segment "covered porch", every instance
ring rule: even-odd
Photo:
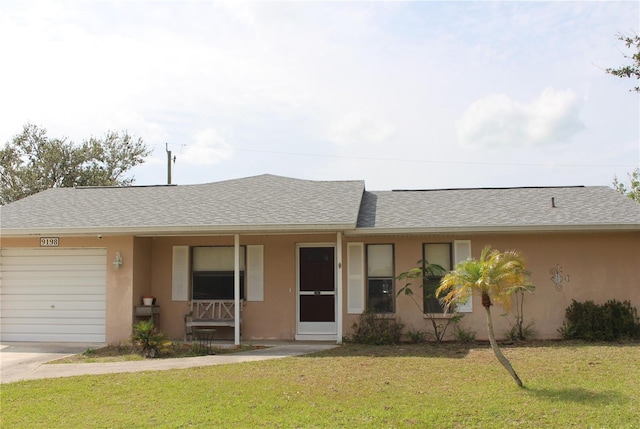
[[[159,328],[170,339],[193,340],[195,331],[208,331],[214,341],[233,341],[234,346],[249,341],[329,341],[341,344],[343,333],[343,236],[341,232],[307,234],[243,234],[185,237],[135,237],[134,244],[132,274],[132,301],[136,307],[143,296],[152,295],[159,310]]]

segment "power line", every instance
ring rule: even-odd
[[[494,162],[466,161],[442,160],[409,159],[403,158],[387,158],[343,155],[335,155],[312,153],[264,150],[229,147],[216,147],[196,145],[191,144],[189,145],[182,144],[181,147],[197,147],[211,149],[229,150],[233,151],[242,152],[263,153],[267,154],[297,156],[324,158],[374,161],[393,162],[403,162],[433,164],[470,165],[505,166],[553,167],[570,167],[593,168],[636,168],[637,165],[626,165],[580,164],[560,164],[526,163]]]

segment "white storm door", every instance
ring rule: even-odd
[[[297,335],[332,335],[335,339],[336,331],[336,282],[335,245],[302,245],[297,248],[297,275]]]

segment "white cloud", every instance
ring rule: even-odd
[[[230,145],[224,141],[224,140],[215,129],[211,128],[197,132],[194,136],[194,144],[188,145],[185,151],[180,155],[181,161],[196,165],[210,165],[217,164],[232,157],[233,151]]]
[[[582,104],[573,90],[557,91],[552,88],[547,88],[532,102],[527,104],[516,101],[503,94],[494,94],[473,102],[457,124],[457,131],[459,142],[464,147],[498,147],[502,146],[529,147],[555,143],[566,142],[579,131],[584,128],[579,116]]]

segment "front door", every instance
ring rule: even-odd
[[[298,270],[297,335],[336,335],[336,326],[335,319],[336,315],[335,270],[335,246],[325,245],[298,247]]]

